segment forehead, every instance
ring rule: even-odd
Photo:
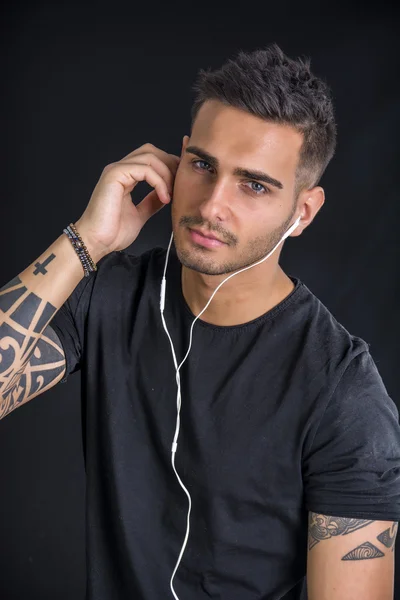
[[[287,176],[294,175],[303,138],[302,134],[289,125],[270,122],[233,107],[227,106],[216,100],[209,100],[202,105],[194,122],[189,144],[195,144],[218,158],[222,165],[264,169],[268,168],[268,172],[273,176]]]

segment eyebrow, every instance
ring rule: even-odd
[[[252,170],[236,167],[233,172],[234,175],[262,181],[280,189],[283,189],[283,183],[264,172],[259,170]],[[214,168],[218,168],[219,164],[219,160],[204,150],[197,146],[192,145],[187,147],[185,152],[197,155],[203,160],[208,163]]]

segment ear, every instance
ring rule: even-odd
[[[188,135],[184,135],[182,142],[182,147],[181,156],[181,160],[185,152],[185,150],[188,144],[190,137]]]
[[[314,188],[302,191],[298,199],[298,214],[301,215],[301,220],[298,226],[290,236],[296,237],[300,235],[311,223],[325,202],[325,196],[324,189],[320,186],[315,186]]]

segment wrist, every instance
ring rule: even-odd
[[[79,220],[73,223],[77,231],[81,237],[91,257],[95,264],[110,252],[104,245],[96,241],[94,237],[84,223]]]

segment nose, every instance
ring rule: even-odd
[[[232,193],[227,182],[221,181],[209,186],[204,190],[204,197],[199,207],[199,211],[203,219],[210,222],[225,221],[229,218],[230,208],[232,200]]]

